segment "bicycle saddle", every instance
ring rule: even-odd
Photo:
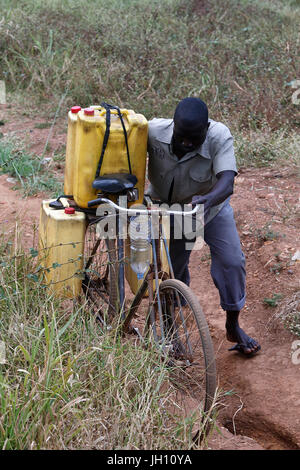
[[[132,189],[137,184],[137,179],[135,175],[124,173],[120,173],[116,174],[109,174],[97,177],[94,181],[92,185],[94,189],[100,190],[104,192],[111,193],[119,193],[125,190]]]

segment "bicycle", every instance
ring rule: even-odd
[[[89,208],[105,204],[116,209],[117,234],[122,223],[121,213],[128,215],[137,213],[151,215],[154,211],[159,217],[159,236],[154,239],[151,225],[151,242],[153,257],[142,283],[128,308],[125,306],[124,251],[124,242],[119,235],[115,239],[97,237],[97,224],[101,221],[104,227],[108,227],[109,213],[97,217],[96,209],[81,209],[87,214],[87,225],[85,241],[83,291],[94,313],[103,326],[107,327],[112,319],[121,314],[120,327],[123,335],[134,334],[146,345],[152,340],[169,365],[180,371],[180,381],[187,376],[190,389],[197,388],[197,397],[202,402],[204,414],[210,410],[214,401],[216,386],[216,367],[214,350],[207,323],[198,299],[189,287],[174,277],[167,241],[161,222],[163,215],[180,212],[154,208],[150,198],[145,197],[146,209],[136,209],[125,208],[108,198],[112,196],[120,203],[120,197],[125,195],[129,202],[135,200],[134,187],[136,179],[132,174],[98,176],[93,185],[99,191],[98,198],[88,203]],[[168,259],[169,273],[161,271],[160,246],[162,241]],[[148,291],[147,311],[144,318],[139,317],[138,324],[134,324],[138,309],[145,297]],[[193,215],[198,209],[197,207],[185,215]]]

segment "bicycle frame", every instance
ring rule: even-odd
[[[123,225],[122,217],[119,217],[120,212],[135,215],[139,214],[150,215],[154,213],[159,215],[159,234],[158,239],[154,238],[153,227],[150,218],[151,236],[151,241],[153,257],[153,263],[151,263],[142,283],[129,308],[127,315],[124,314],[125,287],[124,264],[123,260],[124,256],[124,243],[122,237],[117,237],[117,243],[119,266],[119,274],[118,278],[119,288],[119,298],[124,332],[128,331],[129,326],[134,315],[147,289],[149,293],[150,310],[149,317],[154,314],[153,309],[154,296],[153,295],[153,279],[155,282],[155,297],[157,301],[160,325],[163,332],[162,322],[163,320],[162,310],[159,292],[159,281],[160,259],[159,240],[163,240],[165,250],[170,270],[171,278],[174,278],[174,274],[168,247],[167,240],[161,222],[162,215],[186,215],[190,216],[196,214],[199,209],[198,205],[193,209],[187,212],[170,210],[162,208],[153,207],[150,197],[145,197],[147,209],[129,209],[115,203],[109,199],[102,197],[88,203],[89,207],[103,203],[108,204],[112,207],[117,210],[117,225],[118,233],[122,233]],[[164,338],[161,339],[164,343]]]

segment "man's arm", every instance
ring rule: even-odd
[[[210,208],[215,206],[221,203],[226,200],[229,196],[233,194],[234,178],[236,176],[236,172],[231,170],[226,170],[219,172],[216,176],[218,180],[210,192],[202,196],[194,196],[192,200],[192,205],[200,204],[204,204],[204,210],[206,214]]]
[[[217,182],[209,193],[198,199],[198,203],[205,204],[204,208],[206,213],[208,209],[209,209],[223,202],[233,193],[234,179],[237,173],[236,161],[234,153],[233,138],[228,127],[221,123],[219,123],[213,127],[213,134],[211,137],[211,148],[213,156],[213,171],[217,178]]]

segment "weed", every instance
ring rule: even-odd
[[[60,162],[58,163],[65,162],[66,149],[66,145],[62,145],[59,150],[56,151],[53,155],[53,160],[56,162]]]
[[[205,253],[207,254],[202,255],[200,259],[201,261],[206,262],[204,261],[209,261],[211,258],[211,254],[209,253]]]
[[[23,190],[26,195],[31,196],[37,194],[38,192],[42,192],[48,194],[53,198],[63,193],[63,183],[57,179],[54,175],[49,174],[46,172],[42,172],[39,174],[35,175],[30,179],[25,181],[23,186]]]
[[[262,228],[256,229],[256,235],[259,241],[263,242],[268,241],[270,241],[278,239],[280,235],[278,232],[274,232],[271,228],[271,224],[272,223],[268,222]]]
[[[282,299],[283,295],[279,293],[274,293],[271,298],[264,298],[263,303],[271,307],[276,307],[278,306],[278,302]]]
[[[53,123],[46,122],[42,122],[44,123],[38,123],[34,125],[35,128],[40,129],[50,128],[52,124]]]
[[[270,267],[270,272],[275,273],[273,274],[278,274],[282,271],[284,266],[283,267],[283,263],[279,262],[275,263]]]
[[[62,183],[59,181],[52,175],[45,171],[45,170],[41,164],[41,160],[28,153],[18,146],[16,142],[13,141],[1,140],[0,145],[0,173],[6,173],[16,178],[19,182],[25,195],[33,195],[40,191],[46,192],[52,195],[59,195],[62,191]]]
[[[279,311],[277,312],[276,317],[280,319],[288,330],[296,336],[300,337],[300,291],[297,291],[292,295],[287,298],[281,306]]]

